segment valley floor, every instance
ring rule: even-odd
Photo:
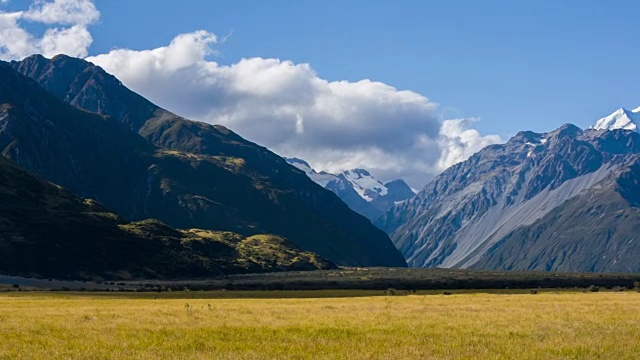
[[[382,296],[380,291],[347,291],[258,292],[217,291],[213,292],[130,293],[13,292],[0,294],[0,359],[212,359],[301,359],[430,359],[516,358],[521,359],[583,358],[640,359],[640,293],[632,291],[618,292],[594,292],[541,290],[535,295],[515,290],[486,293],[456,292],[447,296],[438,291],[412,293],[399,296]]]

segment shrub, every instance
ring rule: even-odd
[[[591,292],[598,292],[600,291],[600,287],[598,286],[592,285],[587,289]]]
[[[386,295],[391,296],[395,296],[397,292],[397,290],[393,288],[388,288],[385,292]]]
[[[530,294],[538,294],[538,290],[534,289],[531,289],[530,292]]]

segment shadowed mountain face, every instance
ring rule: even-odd
[[[26,276],[83,279],[187,278],[250,272],[326,269],[334,266],[311,253],[303,252],[287,241],[276,236],[259,235],[247,238],[233,233],[223,233],[200,230],[176,230],[154,220],[133,223],[127,222],[92,200],[79,198],[66,190],[50,183],[45,182],[20,169],[0,156],[0,273]]]
[[[490,145],[466,161],[450,168],[425,187],[416,197],[391,209],[377,223],[388,232],[411,266],[564,271],[640,271],[640,221],[639,202],[640,134],[625,130],[582,130],[572,125],[566,125],[555,131],[544,134],[521,132],[504,145]]]
[[[352,211],[330,192],[318,186],[275,154],[240,137],[224,127],[189,121],[160,108],[124,87],[117,79],[95,66],[82,60],[59,55],[51,60],[36,55],[22,61],[0,65],[0,104],[4,104],[0,119],[0,152],[21,166],[84,197],[94,198],[130,221],[155,217],[173,227],[232,231],[247,236],[263,233],[283,235],[303,250],[312,251],[341,265],[382,266],[405,266],[404,260],[386,234]],[[34,82],[17,73],[13,69],[31,77],[51,93],[46,92]]]

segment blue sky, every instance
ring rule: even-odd
[[[9,0],[0,6],[0,59],[20,59],[35,52],[51,56],[60,53],[85,58],[120,78],[124,84],[163,107],[192,119],[221,124],[284,156],[303,158],[318,170],[336,171],[364,167],[384,181],[402,177],[417,189],[452,164],[463,160],[490,143],[502,142],[521,130],[550,131],[569,121],[584,128],[621,107],[640,107],[640,51],[635,14],[640,13],[640,2],[630,1],[332,1],[299,1],[40,0]]]
[[[221,36],[231,34],[223,45],[218,46],[219,53],[214,59],[221,63],[232,63],[243,57],[270,57],[310,63],[320,76],[330,80],[358,80],[366,78],[383,82],[401,89],[413,90],[446,107],[445,115],[481,117],[476,126],[483,133],[496,133],[507,136],[524,129],[549,131],[568,121],[584,127],[621,106],[640,107],[640,47],[637,43],[640,33],[634,14],[640,13],[640,2],[634,1],[271,1],[129,1],[125,7],[122,1],[99,0],[95,2],[101,13],[101,22],[92,29],[94,40],[90,53],[103,53],[114,47],[141,49],[154,48],[170,41],[177,34],[204,28]]]

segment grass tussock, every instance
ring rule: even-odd
[[[403,358],[440,359],[514,358],[523,359],[587,358],[636,359],[640,356],[640,344],[637,337],[640,332],[640,296],[635,292],[571,292],[553,293],[544,291],[536,295],[524,294],[454,293],[450,295],[423,295],[329,298],[248,299],[238,298],[189,298],[175,292],[168,298],[137,294],[131,298],[83,294],[41,293],[13,293],[0,295],[0,358],[67,359],[154,359],[158,358],[227,359],[399,359]],[[228,295],[234,292],[214,292],[220,294]]]

